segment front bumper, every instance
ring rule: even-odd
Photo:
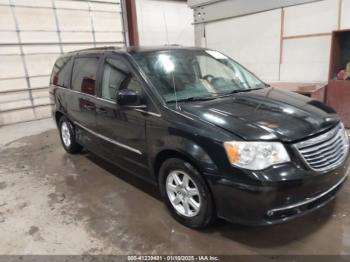
[[[219,217],[232,222],[249,225],[265,225],[281,223],[303,215],[319,208],[333,199],[345,182],[350,170],[347,159],[340,167],[328,172],[319,174],[299,168],[292,164],[288,164],[269,170],[262,171],[254,174],[258,179],[245,182],[234,180],[235,175],[227,176],[219,178],[213,175],[206,175],[207,179],[215,200],[217,211]],[[272,174],[283,174],[286,178],[280,181],[261,181],[259,177],[267,177]]]

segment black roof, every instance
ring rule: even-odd
[[[202,50],[205,48],[191,47],[187,47],[176,45],[166,45],[162,46],[133,46],[125,47],[109,46],[92,48],[79,50],[72,51],[67,54],[77,54],[102,53],[108,51],[121,53],[125,52],[126,53],[132,53],[153,52],[157,51],[176,50]]]

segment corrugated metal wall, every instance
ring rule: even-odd
[[[125,46],[125,39],[122,6],[121,0],[93,0],[89,1],[79,0],[0,0],[0,126],[13,123],[43,118],[50,116],[50,108],[48,94],[48,83],[53,64],[56,58],[61,54],[72,50],[109,45]]]

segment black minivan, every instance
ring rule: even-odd
[[[50,86],[50,97],[53,103],[52,112],[58,126],[63,147],[70,153],[79,153],[83,147],[133,174],[158,185],[166,206],[178,221],[192,228],[206,227],[217,217],[237,223],[252,225],[265,225],[283,222],[307,213],[324,205],[332,199],[344,183],[349,172],[347,161],[349,150],[349,140],[343,125],[334,111],[322,103],[304,96],[276,89],[267,85],[246,69],[222,53],[208,49],[166,46],[160,47],[96,48],[72,52],[61,56],[54,65]]]

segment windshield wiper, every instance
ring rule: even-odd
[[[218,97],[187,97],[189,98],[185,98],[176,100],[168,100],[167,103],[183,102],[194,101],[202,101],[213,100],[217,98]]]
[[[227,96],[229,95],[238,93],[243,92],[248,92],[256,90],[262,89],[264,88],[254,88],[252,89],[247,89],[233,90],[229,92],[220,94],[221,98],[223,96]]]

